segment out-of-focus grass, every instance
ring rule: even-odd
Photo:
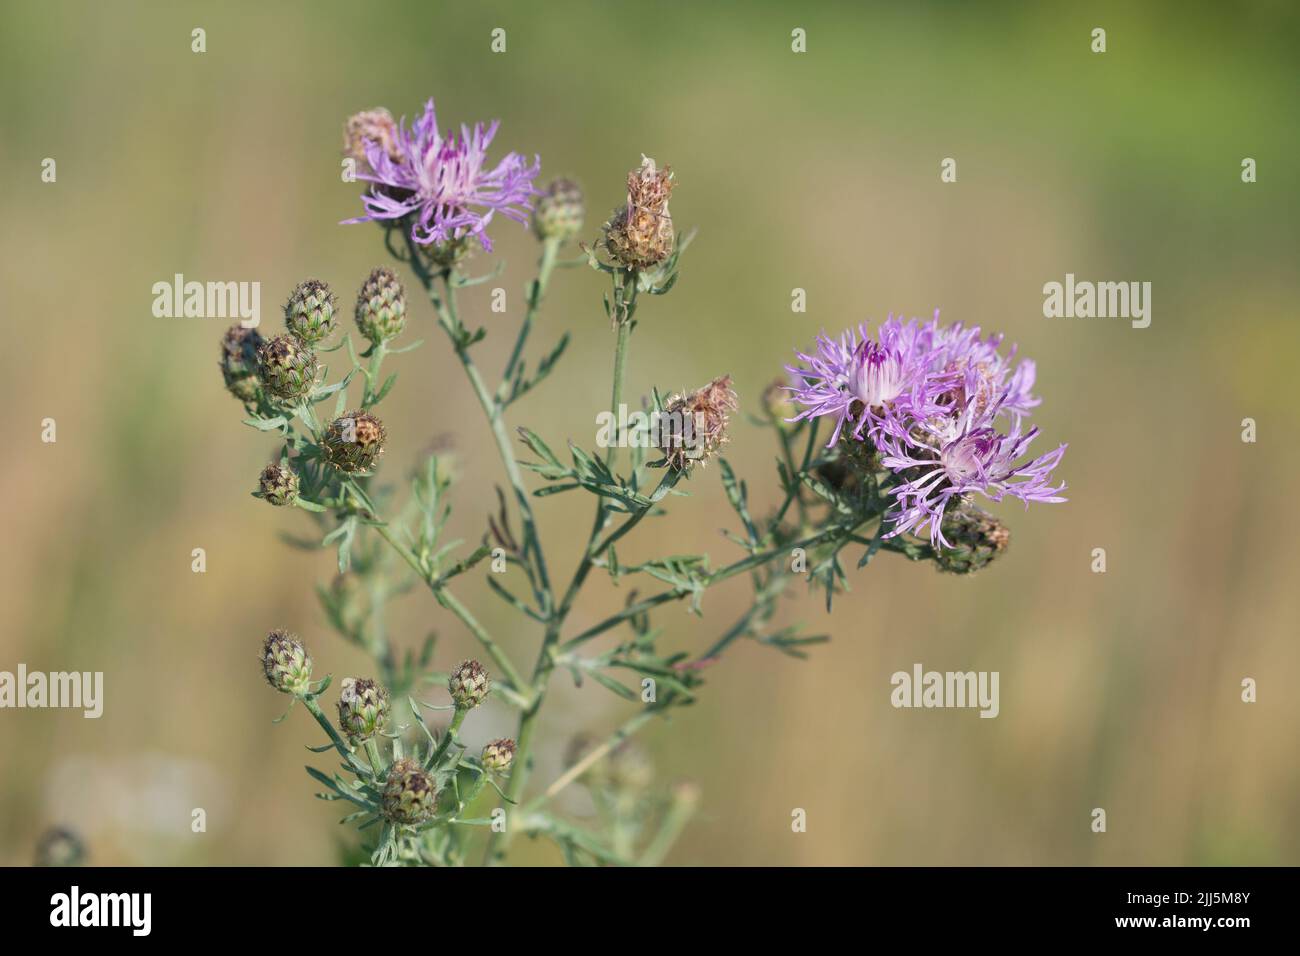
[[[330,560],[289,550],[275,536],[297,522],[247,496],[270,447],[239,421],[215,368],[221,320],[153,319],[150,285],[173,276],[262,282],[264,320],[274,327],[279,297],[307,274],[331,280],[344,300],[383,254],[373,229],[336,225],[357,210],[356,188],[338,181],[341,120],[377,103],[411,115],[433,94],[444,125],[499,116],[498,147],[540,153],[545,175],[570,174],[586,187],[592,235],[642,151],[677,169],[676,222],[702,229],[673,295],[646,303],[634,341],[629,391],[691,386],[728,371],[749,403],[813,334],[900,311],[998,327],[1038,362],[1043,442],[1066,440],[1070,504],[1006,513],[1016,538],[1005,560],[969,581],[879,559],[826,618],[816,597],[787,610],[835,636],[802,664],[744,645],[712,672],[700,703],[648,737],[661,773],[700,780],[704,811],[671,859],[680,863],[1295,863],[1300,856],[1297,798],[1296,510],[1287,503],[1298,461],[1291,367],[1297,352],[1296,16],[1282,4],[1191,10],[1181,4],[1065,9],[920,4],[790,11],[778,4],[666,5],[648,25],[629,4],[437,9],[425,4],[90,4],[9,3],[0,16],[5,231],[0,236],[5,335],[0,380],[10,433],[0,571],[0,668],[105,670],[108,703],[98,722],[64,712],[0,711],[0,861],[23,863],[46,822],[82,827],[97,862],[284,863],[334,860],[334,809],[313,803],[301,745],[316,738],[300,713],[272,728],[281,700],[260,684],[253,656],[261,633],[278,624],[303,632],[323,670],[344,673],[365,663],[326,633],[311,592]],[[421,303],[409,333],[430,342],[394,364],[403,375],[385,410],[393,442],[384,472],[399,478],[434,437],[451,436],[461,474],[455,532],[477,538],[500,472],[467,390]],[[610,339],[596,275],[577,269],[559,276],[534,344],[576,332],[564,369],[512,416],[550,437],[591,444],[595,411],[607,400]],[[931,668],[1000,670],[1001,716],[892,710],[888,675],[919,660]],[[1153,282],[1153,325],[1042,318],[1042,285],[1065,276]],[[625,560],[669,550],[729,555],[721,490],[707,472],[671,515],[640,527]],[[490,329],[484,366],[498,368],[536,249],[524,230],[498,223],[512,314],[490,314],[483,288],[466,305]],[[556,695],[540,775],[556,770],[569,733],[612,727],[624,706],[590,687]],[[703,620],[665,611],[670,642],[699,649],[732,620],[747,592],[735,581],[707,599]],[[409,596],[395,619],[408,645],[438,629],[447,659],[472,647],[467,635],[422,594]],[[741,423],[728,451],[762,506],[776,496],[767,436]],[[544,537],[566,569],[589,503],[562,497],[541,502]],[[537,637],[470,581],[464,595],[524,662]],[[510,714],[490,708],[467,729],[472,741],[510,732]],[[624,595],[598,586],[573,623],[594,623]],[[190,834],[190,808],[209,810],[209,833]],[[1242,677],[1259,680],[1259,703],[1238,702]],[[1109,833],[1089,833],[1089,811],[1107,808]],[[489,30],[507,28],[508,53],[489,53]],[[1105,26],[1109,52],[1090,54],[1088,32]],[[1259,161],[1259,183],[1239,182],[1242,157]],[[957,158],[958,183],[940,184],[939,161]],[[792,27],[808,30],[809,53],[790,53]],[[207,549],[208,573],[190,573],[191,548]],[[808,290],[808,314],[790,313],[793,287]],[[792,808],[808,810],[808,833],[790,833]],[[1259,421],[1258,444],[1238,440],[1246,416]],[[57,419],[57,444],[37,440],[44,417]],[[1094,547],[1107,549],[1108,573],[1089,573]],[[58,160],[58,183],[40,183],[44,157]],[[207,53],[189,52],[193,27],[207,30]]]

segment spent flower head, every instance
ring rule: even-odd
[[[268,634],[263,644],[261,658],[266,678],[269,684],[278,691],[298,696],[305,694],[309,687],[312,669],[312,661],[304,646],[293,634],[283,629],[275,629]]]
[[[394,270],[381,266],[374,269],[360,289],[355,308],[356,324],[364,337],[375,344],[388,341],[400,334],[404,327],[406,315],[406,303],[404,289]]]
[[[726,432],[730,414],[739,406],[730,375],[724,375],[695,391],[672,396],[665,402],[659,430],[659,449],[664,455],[668,466],[680,471],[688,470],[694,463],[704,464],[728,439]]]
[[[490,691],[490,682],[487,672],[480,662],[471,659],[463,662],[449,675],[448,690],[457,708],[467,710],[479,705]]]
[[[321,441],[321,448],[325,460],[336,469],[346,474],[360,474],[369,472],[383,454],[388,433],[380,420],[368,412],[354,409],[329,423]]]
[[[389,715],[389,693],[373,679],[348,677],[342,681],[338,708],[340,728],[353,744],[367,741],[385,729]]]
[[[423,115],[408,128],[403,120],[392,134],[393,148],[387,148],[377,139],[364,139],[364,152],[370,170],[357,176],[375,185],[362,199],[366,214],[346,222],[409,220],[410,238],[420,245],[442,244],[473,238],[488,252],[493,246],[486,230],[496,212],[522,224],[527,222],[535,189],[532,183],[541,166],[537,157],[530,165],[519,153],[509,152],[494,166],[489,165],[487,151],[499,127],[499,121],[448,131],[445,136],[439,131],[433,98],[428,99]]]
[[[285,320],[288,331],[309,346],[314,346],[332,334],[337,324],[336,298],[327,283],[313,278],[301,282],[291,294],[285,308]]]
[[[368,170],[367,145],[373,143],[394,162],[402,160],[402,155],[398,148],[397,125],[392,115],[387,109],[380,107],[374,109],[362,111],[350,117],[345,124],[343,153]]]
[[[643,156],[641,165],[629,173],[626,204],[614,212],[603,228],[602,242],[611,259],[628,269],[647,269],[663,261],[672,253],[675,238],[669,203],[673,185],[673,175],[669,167],[659,169],[653,159]]]
[[[245,402],[255,402],[260,390],[258,353],[265,341],[256,329],[236,324],[225,333],[222,340],[220,365],[226,387],[235,396]]]

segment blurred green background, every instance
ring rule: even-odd
[[[1297,542],[1297,208],[1297,16],[1293,4],[826,4],[795,11],[778,4],[81,3],[6,1],[0,14],[2,385],[11,448],[3,471],[0,669],[106,671],[106,712],[98,722],[67,711],[0,711],[0,863],[26,863],[47,824],[79,828],[96,863],[273,864],[333,862],[343,832],[301,768],[318,732],[300,709],[275,727],[283,702],[260,679],[255,651],[271,625],[302,633],[323,672],[364,668],[362,657],[327,631],[312,592],[332,558],[290,550],[276,535],[308,523],[248,497],[272,443],[246,427],[216,368],[222,319],[154,319],[151,284],[172,279],[261,281],[264,332],[293,284],[311,274],[332,282],[344,303],[383,254],[376,228],[337,224],[359,210],[356,186],[340,182],[341,125],[350,113],[379,104],[411,117],[432,94],[443,126],[500,117],[494,155],[513,148],[584,184],[592,236],[643,151],[676,170],[675,222],[701,229],[674,294],[644,304],[630,359],[629,393],[694,386],[729,371],[747,407],[813,334],[901,311],[1001,329],[1038,363],[1043,445],[1065,440],[1069,504],[1003,511],[1014,529],[1010,553],[981,575],[959,579],[882,555],[826,616],[819,596],[797,595],[783,618],[835,636],[802,663],[745,643],[709,674],[700,702],[645,736],[661,776],[699,781],[703,809],[668,860],[681,864],[1300,864]],[[458,537],[478,538],[502,474],[476,407],[427,305],[416,300],[412,328],[427,346],[391,363],[403,376],[383,408],[392,435],[383,473],[399,479],[436,438],[455,445]],[[532,348],[576,333],[561,371],[511,416],[552,440],[592,444],[595,412],[607,402],[611,336],[600,306],[603,279],[584,269],[559,273]],[[642,524],[622,559],[704,549],[720,564],[738,553],[718,532],[733,525],[713,469],[667,517]],[[916,662],[938,670],[999,670],[1002,715],[891,709],[889,675]],[[1152,281],[1153,324],[1043,318],[1041,286],[1070,272],[1082,279]],[[492,315],[485,286],[466,294],[467,322],[490,327],[479,361],[499,369],[537,253],[529,233],[503,220],[495,226],[511,313]],[[612,730],[632,706],[558,674],[535,782],[553,777],[571,734]],[[741,610],[748,584],[737,580],[707,595],[703,620],[672,607],[659,616],[670,645],[701,651]],[[473,650],[472,639],[425,594],[400,603],[394,625],[404,647],[437,629],[441,668]],[[741,422],[728,452],[762,510],[777,497],[769,435]],[[540,502],[543,538],[562,568],[576,559],[590,504],[571,495]],[[459,591],[521,661],[532,661],[538,636],[472,576]],[[513,731],[513,714],[497,704],[466,725],[471,744]],[[602,585],[574,613],[574,630],[603,618],[624,596]],[[545,845],[520,842],[519,862],[555,862]],[[208,833],[190,833],[190,808],[207,809]],[[1240,703],[1242,678],[1258,680],[1259,703]],[[1107,809],[1108,833],[1089,832],[1091,808]],[[1240,182],[1242,157],[1258,160],[1258,184]],[[942,158],[957,159],[958,183],[939,182]],[[1089,51],[1094,26],[1108,30],[1108,53]],[[507,53],[488,51],[492,28],[507,29]],[[39,442],[43,418],[57,419],[57,444]],[[58,183],[41,183],[42,158],[57,159]],[[792,288],[807,289],[808,313],[791,313]],[[190,572],[193,547],[207,549],[207,574]],[[792,28],[807,30],[808,53],[790,52]],[[207,53],[190,52],[192,28],[207,30]],[[1095,547],[1107,549],[1108,573],[1089,571]],[[1258,443],[1239,440],[1246,416],[1258,420]],[[808,811],[807,833],[790,832],[794,807]]]

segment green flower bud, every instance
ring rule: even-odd
[[[279,506],[291,504],[298,498],[300,479],[296,472],[289,468],[276,463],[270,463],[262,472],[259,479],[259,488],[261,496],[272,505]]]
[[[414,825],[425,821],[435,813],[438,791],[433,777],[421,767],[419,763],[409,758],[396,760],[390,769],[382,794],[383,815],[388,820],[401,825]]]
[[[550,183],[543,194],[535,199],[532,217],[532,229],[539,240],[553,239],[563,242],[575,236],[581,231],[585,217],[583,194],[579,186],[571,180],[557,178]]]
[[[306,397],[314,387],[320,370],[314,351],[295,336],[286,334],[277,336],[266,342],[259,349],[259,377],[264,388],[275,397],[289,401],[295,401]]]
[[[79,835],[66,827],[53,827],[42,834],[36,846],[35,855],[35,865],[42,867],[67,867],[80,865],[86,859],[86,849]]]
[[[387,722],[389,711],[389,696],[387,691],[371,678],[346,678],[342,681],[338,710],[340,727],[353,744],[364,742],[383,730]]]
[[[509,769],[514,759],[517,745],[513,739],[502,738],[490,742],[483,748],[481,760],[487,770],[497,772],[502,772]]]
[[[286,326],[290,333],[309,346],[313,346],[325,339],[333,332],[336,325],[336,298],[326,283],[316,279],[308,279],[298,285],[290,297],[285,307]]]
[[[265,341],[255,329],[237,324],[231,327],[223,336],[220,366],[227,389],[242,401],[251,402],[256,400],[260,385],[258,375],[259,358],[257,353]]]
[[[303,645],[293,634],[283,629],[277,629],[270,632],[265,640],[262,651],[262,661],[267,682],[278,691],[298,696],[307,692],[311,677],[312,661]]]
[[[942,533],[953,547],[937,549],[935,556],[936,565],[942,571],[960,574],[968,574],[980,570],[1006,550],[1010,537],[1010,530],[995,517],[972,504],[964,503],[945,513],[941,526]]]
[[[404,290],[395,273],[386,267],[375,268],[360,290],[355,309],[356,324],[364,337],[373,343],[379,343],[395,338],[403,329],[406,317]]]
[[[328,426],[322,440],[322,451],[326,461],[338,470],[347,474],[356,474],[369,472],[383,454],[386,438],[386,430],[381,421],[367,412],[354,410],[335,420]]]
[[[449,692],[457,708],[468,710],[479,705],[490,691],[490,681],[486,671],[477,660],[466,660],[450,674],[448,685]]]

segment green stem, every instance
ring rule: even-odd
[[[459,331],[461,327],[456,311],[455,288],[448,270],[440,274],[447,294],[445,300],[437,294],[432,277],[423,268],[416,270],[439,316],[440,323],[448,335],[477,399],[487,418],[496,446],[514,493],[524,532],[524,553],[531,556],[538,578],[534,591],[538,605],[544,615],[550,615],[553,600],[547,569],[528,492],[505,426],[501,405],[489,391],[468,351],[468,347]],[[412,256],[416,260],[418,254],[413,251]]]
[[[706,651],[696,659],[702,661],[715,659],[732,643],[747,632],[754,619],[765,607],[768,600],[784,588],[788,574],[784,571],[775,574],[766,586],[756,592],[752,606]]]
[[[484,769],[477,777],[472,787],[468,793],[464,798],[458,800],[458,808],[457,813],[449,822],[453,823],[457,822],[456,817],[463,811],[471,807],[477,799],[484,788],[487,781],[489,772]]]
[[[537,810],[585,773],[588,769],[606,756],[616,747],[634,734],[657,714],[658,710],[654,708],[648,708],[639,712],[629,719],[607,739],[587,753],[547,787],[545,791],[529,803],[525,808],[525,812],[532,812]]]
[[[843,532],[841,528],[831,528],[789,545],[754,554],[725,567],[703,579],[701,586],[705,588],[777,558],[788,556],[791,549],[810,547]],[[694,591],[688,588],[673,588],[631,605],[626,606],[622,610],[564,643],[562,650],[566,652],[608,630],[621,622],[662,604],[681,599]]]
[[[462,622],[478,641],[499,669],[504,679],[522,694],[526,693],[527,685],[511,660],[469,610],[447,588],[446,584],[439,584],[430,576],[417,557],[396,535],[386,522],[381,520],[371,512],[372,522],[369,526],[374,528],[406,562],[429,588],[441,605],[450,611]],[[352,489],[360,492],[353,482],[349,482]],[[361,492],[368,508],[370,503]]]
[[[689,797],[675,796],[655,837],[646,848],[637,862],[638,867],[656,867],[664,858],[675,843],[696,810],[696,800]]]
[[[554,664],[553,653],[559,639],[562,626],[592,566],[592,545],[603,529],[607,518],[603,502],[598,500],[592,530],[581,560],[558,608],[551,614],[534,669],[532,685],[533,700],[531,705],[521,716],[517,734],[515,768],[508,783],[506,794],[511,801],[517,802],[526,785],[531,769],[531,748],[537,720]],[[611,409],[616,421],[622,397],[636,294],[636,275],[632,273],[615,275],[615,305],[616,339],[614,354],[611,395]],[[505,833],[493,833],[487,845],[487,861],[496,862],[503,857],[513,835],[513,827],[508,825]],[[606,464],[612,463],[618,442],[614,441],[606,451]],[[624,300],[624,291],[630,277],[632,294]]]
[[[335,747],[347,764],[364,775],[366,768],[353,754],[350,747],[345,743],[318,705],[314,696],[304,696],[302,699],[305,706],[325,731]]]
[[[528,686],[506,653],[491,637],[473,615],[444,585],[434,589],[435,596],[440,603],[458,617],[472,633],[499,669],[502,676],[520,695],[527,697]]]
[[[374,738],[370,738],[365,743],[365,749],[367,756],[372,768],[374,777],[379,780],[383,772],[384,763],[379,752],[377,744]]]
[[[525,315],[513,349],[505,369],[496,397],[498,403],[504,403],[507,391],[517,369],[536,314],[545,295],[551,274],[555,266],[560,243],[555,238],[549,238],[543,241],[543,248],[536,278],[530,286]]]
[[[795,501],[799,501],[802,522],[804,508],[801,493],[800,475],[807,472],[812,459],[819,428],[819,420],[814,418],[811,423],[802,463],[797,472],[790,467],[789,475],[792,485],[780,507],[770,521],[765,540],[770,540],[777,530],[791,504]]]
[[[468,711],[464,708],[457,707],[447,730],[439,743],[437,748],[430,756],[426,762],[426,768],[431,769],[436,768],[445,755],[461,726]]]
[[[365,370],[366,386],[363,391],[362,408],[369,409],[374,405],[378,389],[377,383],[382,363],[387,353],[386,345],[382,342],[373,344],[368,368]]]
[[[676,469],[668,468],[656,489],[650,497],[652,503],[641,508],[598,544],[589,548],[589,557],[593,560],[597,559],[611,546],[634,528],[653,508],[654,504],[663,498],[679,481],[682,473]]]

